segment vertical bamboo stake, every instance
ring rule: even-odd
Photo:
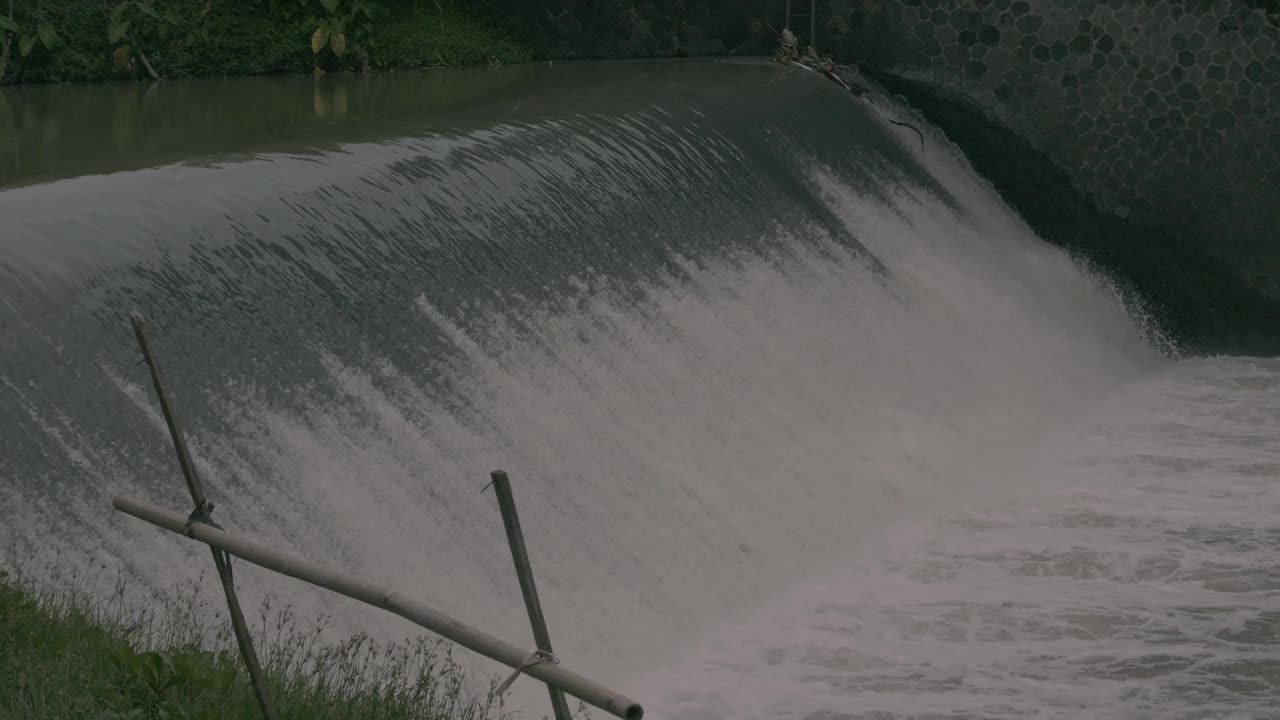
[[[785,15],[785,29],[790,31],[791,9],[791,0],[786,0]]]
[[[492,484],[495,490],[520,586],[533,631],[537,649],[548,654],[553,652],[548,632],[538,596],[508,476],[505,471],[495,471],[491,473]],[[571,715],[564,692],[548,684],[549,692],[556,720],[571,720]]]
[[[191,516],[191,522],[210,521],[209,512],[214,508],[205,495],[174,409],[164,389],[159,366],[150,349],[143,318],[136,312],[130,318],[138,342],[148,366],[161,408],[170,433],[184,478],[195,508]],[[265,719],[272,720],[276,718],[247,626],[235,592],[230,559],[222,550],[210,547],[227,602],[233,630],[255,694]]]
[[[817,48],[816,37],[816,0],[811,0],[810,25],[811,25],[810,44],[816,52]]]

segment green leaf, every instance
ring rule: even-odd
[[[41,41],[47,49],[51,49],[58,43],[58,37],[55,28],[49,23],[43,22],[38,25],[37,33]]]
[[[135,5],[140,11],[156,20],[160,20],[162,19],[150,0],[136,0]]]
[[[325,26],[320,26],[314,32],[311,39],[311,46],[314,54],[318,54],[329,40],[329,32]]]
[[[129,31],[129,21],[113,22],[109,25],[108,32],[108,41],[114,44],[126,36]]]
[[[0,16],[0,29],[17,35],[20,31],[18,25],[12,20],[7,17]]]
[[[338,4],[338,0],[320,0],[321,4],[328,12],[333,13],[335,12]]]
[[[110,18],[112,23],[116,23],[120,21],[123,15],[132,4],[131,0],[125,0],[115,6],[112,10]]]
[[[35,35],[21,38],[19,42],[19,47],[20,55],[25,58],[31,53],[35,46],[38,39]]]
[[[344,55],[346,48],[346,38],[344,33],[339,32],[330,37],[330,44],[334,52],[338,57],[342,57]]]
[[[112,55],[113,61],[116,66],[120,68],[124,68],[128,66],[130,54],[130,46],[126,44],[115,49]]]

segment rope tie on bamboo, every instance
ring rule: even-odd
[[[499,696],[503,695],[520,675],[527,669],[544,662],[548,662],[554,664],[559,664],[559,659],[549,652],[541,650],[537,650],[528,656],[522,663],[495,691],[495,695]]]
[[[211,518],[211,513],[214,508],[214,503],[205,500],[203,504],[197,506],[188,517],[184,530],[184,534],[188,537],[192,537],[192,526],[196,523],[202,523],[223,531],[225,529]]]

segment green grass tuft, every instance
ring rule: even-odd
[[[21,574],[0,571],[0,717],[21,720],[41,718],[256,719],[261,715],[220,611],[199,599],[198,582],[177,595],[156,592],[152,606],[141,610],[130,607],[122,577],[107,594],[92,592],[98,583],[79,580],[67,586],[42,585]],[[280,720],[374,718],[428,720],[487,720],[504,718],[500,702],[466,696],[463,673],[446,642],[423,638],[404,644],[380,644],[361,634],[334,645],[322,645],[323,620],[308,631],[301,628],[290,607],[277,612],[264,604],[254,628],[255,642]]]

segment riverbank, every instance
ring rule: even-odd
[[[10,4],[8,15],[0,14],[0,84],[14,84],[159,78],[186,78],[504,64],[523,62],[532,57],[526,46],[486,18],[471,4],[459,2],[375,2],[371,0],[311,0],[305,3],[287,2],[228,3],[211,0],[174,0],[161,6],[148,0],[124,0],[108,13],[102,4],[83,2]]]
[[[20,719],[84,717],[113,718],[205,718],[257,720],[262,717],[218,608],[207,605],[193,588],[176,596],[161,595],[143,611],[129,607],[122,581],[109,593],[82,581],[55,588],[0,570],[0,717]],[[286,608],[279,612],[265,606],[251,622],[279,720],[376,718],[398,720],[486,720],[502,718],[499,708],[466,695],[461,668],[453,661],[448,645],[425,637],[404,645],[382,645],[362,636],[323,646],[318,642],[323,626],[305,630]]]

